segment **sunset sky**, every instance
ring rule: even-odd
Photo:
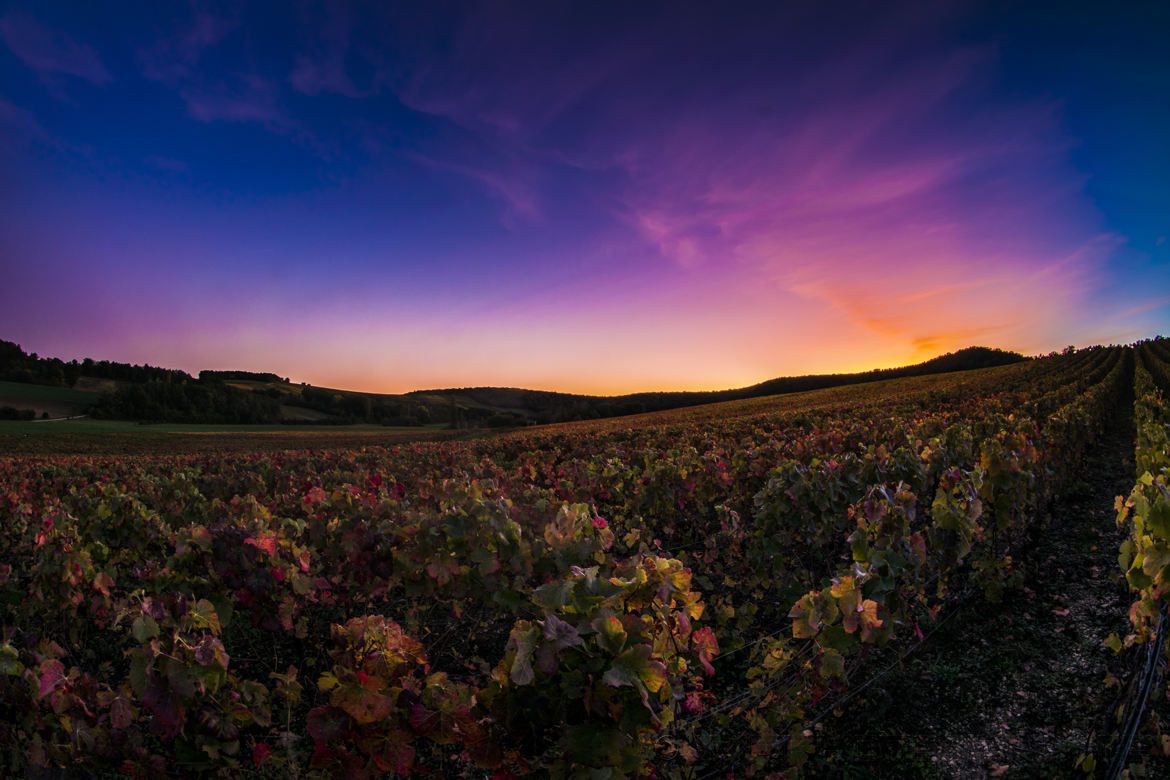
[[[319,385],[384,392],[499,384],[578,392],[727,388],[778,376],[902,365],[975,344],[1036,353],[1170,332],[1170,3],[958,2],[499,2],[476,3],[0,3],[0,337],[48,357],[109,359],[179,368],[264,370]]]

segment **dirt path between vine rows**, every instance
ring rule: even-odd
[[[1125,677],[1123,662],[1102,645],[1109,633],[1125,634],[1130,599],[1117,563],[1117,549],[1124,536],[1115,524],[1114,497],[1128,493],[1134,482],[1132,399],[1127,398],[1100,444],[1087,456],[1081,476],[1055,505],[1050,520],[1032,548],[1018,555],[1025,567],[1025,588],[1008,594],[1000,604],[988,604],[980,597],[956,611],[934,636],[892,673],[875,681],[841,718],[828,718],[807,774],[812,777],[967,778],[1041,778],[1085,776],[1074,765],[1095,734],[1107,730],[1120,688],[1103,684],[1109,674]]]

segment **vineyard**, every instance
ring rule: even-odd
[[[981,370],[916,377],[457,440],[306,450],[169,455],[0,457],[0,775],[16,777],[63,767],[69,776],[435,777],[686,778],[801,775],[843,711],[865,706],[858,692],[907,653],[947,630],[944,619],[958,604],[994,605],[1023,587],[1026,551],[1062,521],[1052,509],[1097,466],[1089,455],[1121,412],[1133,415],[1136,427],[1132,489],[1114,508],[1127,539],[1117,552],[1116,588],[1131,588],[1127,627],[1099,649],[1135,671],[1109,730],[1060,774],[1092,776],[1123,767],[1155,687],[1170,591],[1170,341],[1156,340],[1129,347],[1099,347]]]

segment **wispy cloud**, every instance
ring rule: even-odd
[[[398,9],[385,11],[398,35],[393,65],[381,60],[377,68],[401,102],[414,110],[453,121],[463,127],[486,132],[514,143],[534,143],[538,136],[611,79],[620,79],[653,45],[632,26],[607,26],[603,29],[581,23],[572,7],[541,3],[528,6],[523,14],[500,14],[493,3],[470,4],[461,14],[440,21],[400,17]]]
[[[158,155],[149,155],[142,160],[157,170],[172,173],[178,173],[186,171],[188,167],[187,163],[183,161]]]
[[[79,43],[66,34],[50,29],[31,17],[14,11],[0,18],[0,36],[15,55],[47,82],[52,83],[61,75],[74,76],[98,85],[109,83],[113,78],[94,49],[87,45]]]
[[[258,122],[278,129],[289,128],[292,123],[280,106],[278,89],[272,82],[255,75],[239,76],[231,85],[215,85],[195,84],[181,88],[180,92],[192,117],[201,122],[225,121],[232,122]]]
[[[331,52],[321,57],[315,57],[304,55],[297,55],[295,67],[289,77],[290,84],[297,90],[307,95],[314,96],[324,93],[333,93],[355,98],[367,94],[357,89],[346,72],[343,54]]]
[[[191,117],[201,122],[257,122],[276,130],[285,131],[295,125],[280,104],[278,84],[252,71],[235,72],[219,63],[213,68],[207,64],[208,56],[241,26],[236,18],[221,16],[196,4],[193,17],[182,21],[174,32],[139,50],[137,57],[140,70],[146,78],[160,82],[177,91],[183,100]]]
[[[517,226],[519,221],[534,221],[540,218],[540,208],[535,188],[531,181],[526,180],[525,174],[521,169],[497,170],[454,162],[416,153],[411,155],[412,159],[421,164],[438,170],[450,172],[474,181],[493,197],[502,202],[506,209],[504,220],[505,225],[513,228]]]
[[[352,21],[348,7],[343,4],[329,3],[319,8],[301,7],[301,27],[311,33],[306,35],[288,80],[297,91],[310,96],[315,96],[325,93],[333,93],[352,98],[364,97],[374,93],[376,89],[361,90],[356,86],[347,69],[346,59],[350,54],[350,44]]]
[[[137,59],[140,70],[146,78],[165,83],[173,87],[197,77],[197,69],[204,52],[218,44],[239,25],[234,19],[223,18],[208,11],[196,8],[194,18],[171,35],[162,38],[137,52]]]
[[[1106,129],[1083,123],[1093,98],[1060,37],[1028,49],[1017,16],[967,0],[956,3],[822,3],[551,3],[544,0],[462,0],[454,4],[303,0],[282,4],[225,4],[218,0],[147,4],[132,18],[88,27],[20,0],[27,12],[0,11],[0,53],[14,72],[0,100],[0,178],[20,243],[26,307],[6,317],[22,329],[31,321],[103,323],[106,338],[147,339],[156,350],[212,333],[197,362],[285,353],[306,380],[325,364],[359,382],[377,354],[384,389],[491,382],[608,391],[744,385],[775,375],[903,364],[975,342],[1032,351],[1166,329],[1166,246],[1155,198],[1119,219],[1132,203],[1161,191],[1116,152],[1135,132],[1135,110]],[[34,271],[66,279],[101,278],[102,296],[79,281],[68,297],[37,298]],[[1105,69],[1103,84],[1155,71],[1130,66]],[[108,89],[92,89],[122,75],[126,51],[139,71]],[[146,305],[119,309],[117,291],[139,293]],[[1136,186],[1127,202],[1115,195],[1124,170]],[[52,100],[68,86],[76,99],[73,113]],[[1024,65],[1042,55],[1053,78]],[[100,276],[67,272],[82,260]],[[1133,230],[1132,247],[1109,232]]]
[[[0,94],[0,125],[7,130],[1,135],[8,141],[18,140],[22,142],[32,141],[45,142],[50,140],[50,136],[30,111],[14,104]]]
[[[474,131],[487,152],[444,168],[476,180],[520,215],[531,213],[535,189],[513,174],[524,166],[482,164],[498,155],[554,177],[558,164],[604,173],[595,196],[646,248],[700,284],[732,269],[748,272],[758,283],[820,303],[861,330],[920,351],[956,339],[1017,333],[1067,316],[1085,301],[1111,250],[1092,227],[1093,209],[1066,158],[1068,145],[1052,105],[978,99],[997,69],[997,51],[986,46],[934,50],[926,41],[953,20],[945,9],[910,16],[905,7],[849,28],[834,43],[814,48],[800,37],[809,24],[831,24],[814,9],[780,12],[753,25],[733,24],[737,58],[720,68],[705,67],[721,14],[692,9],[634,20],[603,44],[588,34],[562,35],[576,21],[559,9],[540,9],[537,19],[499,18],[484,4],[435,37],[443,45],[409,55],[393,80],[394,91],[407,106]],[[671,33],[651,42],[644,32],[661,26]],[[1046,300],[1038,301],[1028,284],[1043,285]]]
[[[946,60],[920,62],[882,84],[867,84],[864,68],[847,80],[826,63],[830,79],[856,83],[854,95],[808,96],[790,110],[763,117],[733,90],[662,119],[648,113],[624,118],[637,139],[611,156],[611,165],[625,173],[614,193],[614,214],[683,274],[715,275],[732,265],[753,269],[761,283],[823,302],[863,330],[918,353],[964,345],[957,341],[982,336],[1018,341],[1047,323],[1062,321],[1087,300],[1110,255],[1109,242],[1091,228],[1092,211],[1077,176],[1059,154],[1065,143],[1044,105],[1000,108],[961,118],[952,112],[950,96],[970,87],[979,72],[995,66],[992,52],[963,52]]]
[[[1165,308],[1170,308],[1170,297],[1162,296],[1116,312],[1113,316],[1114,319],[1123,319],[1150,311]]]

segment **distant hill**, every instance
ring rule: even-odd
[[[241,370],[200,372],[197,379],[182,371],[88,359],[68,362],[25,354],[17,344],[0,340],[0,380],[11,383],[5,401],[19,411],[22,394],[11,389],[21,384],[73,389],[68,410],[108,418],[158,422],[342,424],[365,423],[400,426],[505,427],[616,416],[889,379],[982,368],[1027,360],[1019,353],[984,347],[971,347],[910,366],[844,374],[826,374],[775,378],[748,387],[716,391],[643,392],[616,396],[585,395],[502,387],[481,387],[423,390],[400,394],[375,394],[296,384],[274,373]],[[42,403],[37,412],[52,416],[58,410]],[[108,389],[100,394],[75,392],[101,386]]]
[[[500,416],[528,416],[526,422],[555,422],[616,416],[793,392],[799,392],[858,383],[982,368],[1013,363],[1029,359],[1020,353],[985,347],[973,346],[909,366],[854,373],[809,375],[771,379],[748,387],[716,391],[643,392],[616,396],[581,395],[513,388],[481,387],[417,391],[405,394],[407,398],[428,398],[432,404],[443,399],[467,406],[469,410],[479,408],[494,410]]]

